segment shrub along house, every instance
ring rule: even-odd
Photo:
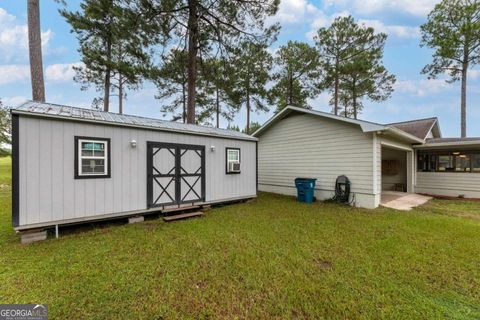
[[[442,138],[439,124],[437,118],[423,119],[385,125],[338,116],[328,113],[293,107],[287,107],[264,124],[253,136],[259,138],[258,149],[259,190],[291,195],[296,193],[294,182],[295,177],[311,177],[317,179],[316,198],[323,200],[333,197],[336,177],[344,174],[350,179],[352,188],[351,203],[359,207],[376,208],[381,202],[382,192],[393,191],[468,198],[480,198],[480,138]]]
[[[28,102],[11,110],[13,127],[13,225],[16,230],[38,228],[120,217],[136,216],[151,212],[247,199],[256,196],[256,147],[257,139],[239,132],[139,117],[43,103]]]

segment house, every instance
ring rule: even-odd
[[[40,228],[104,219],[142,215],[150,212],[175,209],[193,205],[197,206],[234,201],[256,197],[256,138],[239,132],[201,126],[44,103],[28,102],[11,110],[12,117],[13,195],[13,225],[16,230]]]
[[[394,190],[412,193],[471,198],[480,198],[480,138],[442,138],[437,117],[383,125],[366,121],[352,119],[323,112],[293,107],[287,107],[273,117],[252,135],[258,138],[258,176],[259,190],[290,195],[296,194],[294,179],[299,176],[317,178],[316,197],[321,200],[332,198],[337,176],[346,175],[351,181],[351,202],[356,206],[374,208],[380,205],[382,192]]]

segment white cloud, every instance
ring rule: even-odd
[[[429,80],[425,79],[419,80],[400,80],[396,82],[395,87],[395,92],[400,93],[404,93],[412,95],[418,97],[423,97],[445,91],[449,86],[444,79],[433,79]]]
[[[15,16],[12,15],[2,8],[0,8],[0,61],[6,63],[17,62],[21,61],[25,63],[25,59],[28,59],[28,28],[27,24],[22,24],[17,21]],[[53,36],[53,32],[49,28],[49,30],[41,32],[43,54],[48,54],[49,50],[49,44]]]
[[[0,65],[0,85],[10,84],[11,83],[24,82],[28,80],[30,76],[30,71],[28,65]]]
[[[318,14],[316,13],[320,10],[317,7],[310,3],[306,0],[282,0],[279,5],[279,9],[276,15],[269,20],[275,22],[279,22],[282,24],[287,24],[304,23],[306,16]]]
[[[394,36],[400,38],[409,39],[414,38],[418,38],[420,34],[420,30],[419,27],[414,27],[399,25],[387,25],[382,22],[383,21],[371,19],[360,19],[356,21],[374,29],[376,33],[380,33],[380,32],[388,34],[390,36]],[[316,17],[310,25],[310,31],[305,35],[309,39],[313,39],[316,34],[318,29],[323,27],[327,27],[333,22],[335,18],[340,17],[345,17],[351,14],[347,11],[341,11],[329,16],[325,15],[323,12],[319,12]]]
[[[45,70],[45,77],[47,81],[51,81],[64,82],[72,81],[75,75],[75,71],[72,67],[79,67],[83,65],[80,61],[76,63],[64,64],[55,64],[47,66]]]
[[[326,7],[342,8],[346,8],[360,14],[370,14],[388,11],[393,13],[402,12],[410,15],[419,16],[424,16],[428,14],[440,0],[328,0],[324,3]]]
[[[311,22],[310,27],[310,31],[307,32],[306,37],[309,39],[313,39],[314,37],[317,33],[318,29],[325,27],[327,27],[338,17],[346,17],[350,15],[350,12],[346,11],[337,12],[332,15],[328,16],[324,12],[320,11],[318,11],[316,16],[315,19]]]
[[[480,70],[478,69],[471,69],[473,70],[469,70],[467,74],[469,79],[474,80],[475,80],[479,78],[480,78]]]
[[[15,107],[27,101],[28,100],[26,97],[22,96],[14,96],[10,97],[2,97],[2,102],[4,106],[13,107]]]
[[[386,25],[382,22],[378,20],[361,19],[359,22],[369,27],[374,28],[376,33],[380,32],[384,33],[401,38],[418,38],[420,35],[420,27],[413,27],[398,25]]]

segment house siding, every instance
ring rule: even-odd
[[[416,181],[415,192],[436,195],[456,197],[462,195],[466,198],[480,198],[480,173],[464,173],[442,172],[416,172]]]
[[[231,199],[254,197],[256,193],[256,142],[158,131],[111,126],[20,116],[19,127],[19,226],[72,219],[89,218],[104,215],[129,212],[146,209],[146,162],[146,141],[199,145],[205,146],[205,190],[206,202],[218,202]],[[111,178],[87,179],[74,179],[74,136],[85,136],[111,139]],[[225,147],[241,148],[241,174],[227,175],[225,171]],[[137,140],[137,148],[130,147],[130,140]],[[215,151],[210,150],[210,146],[215,146]]]
[[[304,114],[302,115],[293,115],[281,120],[260,135],[258,146],[259,190],[294,195],[296,191],[294,181],[295,177],[312,177],[317,179],[316,194],[317,198],[322,199],[332,198],[334,191],[336,178],[340,175],[345,175],[351,180],[352,186],[351,191],[355,195],[356,205],[366,207],[375,207],[375,201],[373,173],[374,169],[373,165],[374,153],[372,134],[362,133],[360,126]]]

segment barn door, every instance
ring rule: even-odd
[[[149,142],[147,144],[147,208],[175,205],[205,201],[205,150],[203,146],[172,144]]]

